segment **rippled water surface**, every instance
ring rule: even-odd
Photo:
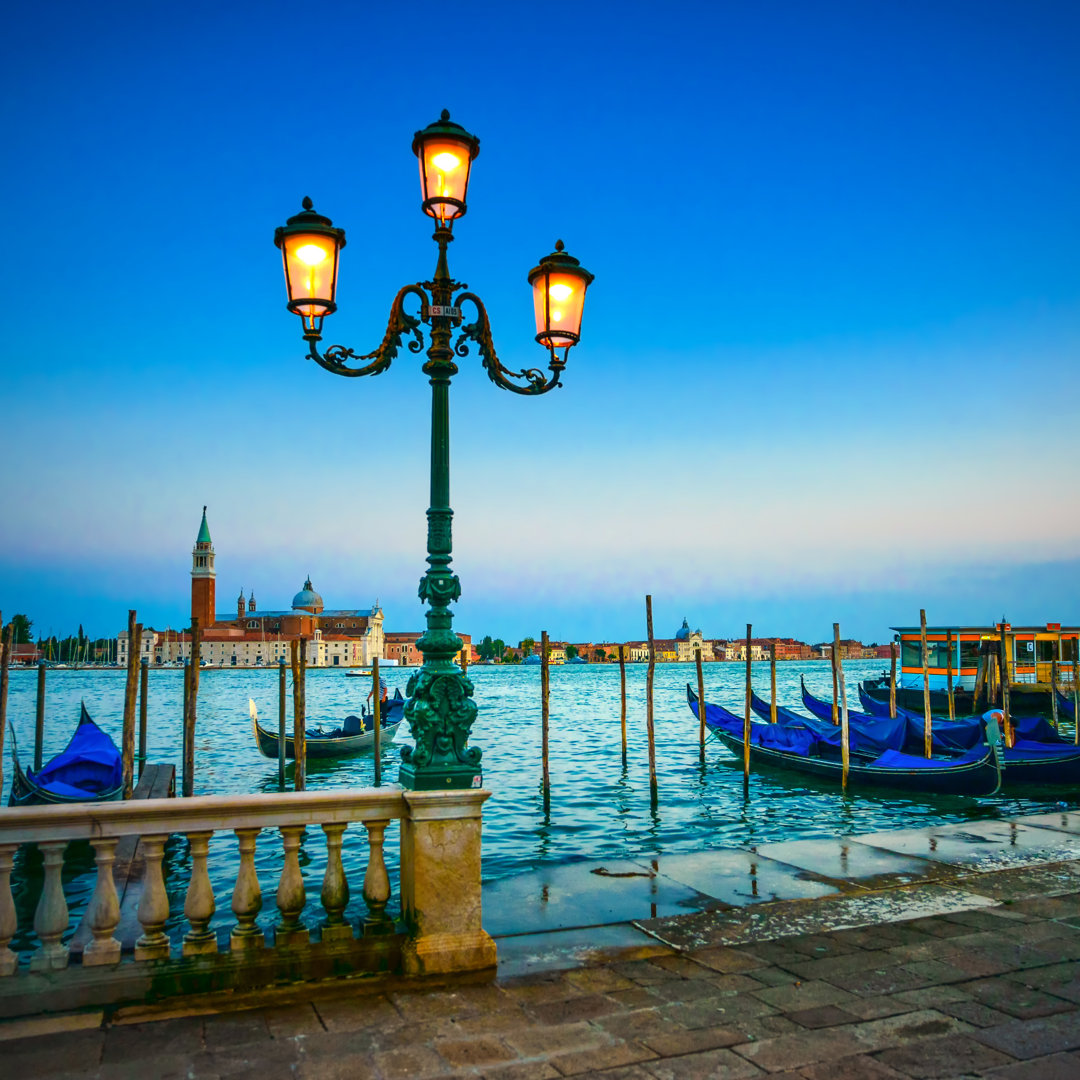
[[[740,763],[714,739],[707,743],[704,763],[699,756],[697,721],[686,706],[685,684],[697,681],[693,664],[659,664],[654,678],[658,806],[650,805],[645,705],[646,665],[627,666],[628,762],[622,767],[618,665],[572,665],[551,668],[550,721],[551,808],[545,817],[541,795],[540,667],[471,667],[479,716],[470,742],[483,749],[484,785],[494,792],[484,811],[484,878],[490,880],[565,861],[622,858],[924,825],[1051,809],[1071,793],[1054,792],[1041,799],[843,795],[833,787],[786,774],[754,774],[745,800]],[[277,763],[258,754],[248,716],[248,698],[255,700],[261,716],[277,726],[277,671],[268,669],[201,672],[196,743],[196,795],[277,791]],[[79,701],[84,698],[92,717],[119,742],[125,675],[122,671],[52,670],[48,681],[45,759],[63,747],[77,722]],[[149,672],[148,758],[180,766],[182,671],[173,669]],[[307,682],[308,724],[336,725],[347,712],[358,712],[371,683],[332,669],[309,669]],[[31,760],[36,688],[35,671],[13,671],[7,716],[17,731],[24,765]],[[370,786],[374,763],[369,753],[352,758],[308,763],[308,788]],[[805,675],[810,691],[831,698],[831,674],[827,661],[778,664],[778,703],[801,708],[798,677]],[[706,696],[741,712],[744,666],[719,663],[705,666]],[[211,846],[211,872],[219,889],[219,921],[225,925],[235,866],[235,843],[220,834]],[[259,838],[258,862],[269,909],[281,860],[280,843],[269,830]],[[87,849],[83,866],[76,851],[69,856],[73,913],[92,889],[92,860]],[[362,830],[348,830],[345,853],[356,902],[366,851]],[[181,906],[187,863],[186,842],[175,839],[170,848],[169,877]],[[326,858],[322,840],[304,845],[305,874],[313,900]],[[879,660],[844,664],[852,698],[858,680],[881,672]],[[400,746],[388,745],[383,752],[383,778],[395,780]],[[755,688],[767,699],[770,669],[766,663],[754,667]],[[385,669],[390,692],[407,684],[408,669]],[[397,824],[387,832],[387,863],[396,863]],[[6,806],[11,770],[6,761],[3,801]],[[33,900],[29,893],[20,898],[21,909]]]

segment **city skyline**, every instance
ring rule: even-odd
[[[386,375],[341,385],[306,359],[271,236],[307,195],[347,233],[336,314],[327,320],[326,340],[373,349],[397,286],[429,277],[435,261],[409,140],[443,108],[481,138],[465,217],[455,229],[450,270],[485,297],[501,357],[512,368],[538,364],[526,273],[558,238],[597,276],[560,391],[533,401],[500,393],[472,355],[462,361],[450,395],[455,564],[463,589],[454,624],[474,636],[641,639],[648,592],[659,637],[688,618],[710,634],[828,638],[837,619],[844,635],[879,642],[925,607],[931,622],[1077,623],[1080,612],[1080,461],[1069,438],[1080,420],[1080,205],[1080,150],[1066,134],[1080,121],[1080,76],[1072,57],[1080,12],[1067,4],[764,5],[753,9],[695,4],[582,7],[572,29],[536,26],[527,12],[477,2],[458,7],[462,45],[478,63],[425,68],[366,47],[364,65],[294,61],[315,80],[320,118],[306,145],[311,103],[269,57],[295,54],[295,12],[281,4],[77,10],[46,4],[12,13],[3,74],[12,166],[0,176],[14,258],[0,265],[6,295],[43,298],[7,325],[0,403],[8,466],[0,475],[0,610],[29,614],[38,632],[116,634],[130,607],[161,628],[184,618],[198,508],[209,503],[223,602],[242,588],[287,601],[308,572],[329,599],[382,603],[391,629],[421,627],[430,391],[415,356],[400,356]],[[393,12],[327,4],[319,25],[345,44],[394,40],[402,27]],[[558,92],[531,75],[546,49],[563,58]]]

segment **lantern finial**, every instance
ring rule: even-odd
[[[565,249],[564,243],[561,239],[557,239],[555,246],[555,250],[558,252],[563,252]]]
[[[309,196],[305,196],[302,201],[302,208],[305,210],[309,210],[313,209],[313,202]]]

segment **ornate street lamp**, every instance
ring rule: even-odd
[[[430,340],[423,369],[432,387],[431,467],[426,569],[418,594],[428,604],[426,633],[416,643],[424,657],[423,668],[408,681],[406,711],[416,748],[403,750],[399,781],[406,787],[423,790],[477,787],[481,785],[481,749],[467,745],[476,713],[472,684],[453,661],[463,643],[453,632],[450,604],[460,598],[460,581],[450,568],[452,511],[449,504],[449,384],[458,369],[454,360],[468,355],[472,342],[490,379],[502,388],[524,395],[541,395],[559,385],[569,349],[579,341],[584,295],[594,276],[563,250],[562,242],[527,275],[533,289],[538,341],[548,352],[550,376],[535,368],[511,372],[497,359],[484,302],[450,277],[446,257],[454,220],[463,216],[472,163],[479,151],[479,140],[450,119],[445,109],[439,121],[416,133],[411,146],[419,161],[423,211],[435,219],[438,256],[434,280],[403,286],[394,298],[385,335],[378,349],[364,355],[337,344],[320,351],[323,318],[336,310],[337,269],[346,234],[303,199],[304,210],[275,231],[275,243],[282,251],[288,294],[288,309],[301,317],[309,357],[334,374],[351,377],[380,374],[392,364],[406,337],[409,352],[420,353],[424,347],[423,324],[429,326]],[[461,309],[466,302],[477,312],[474,322],[464,323]],[[419,301],[419,313],[411,316],[403,306],[410,295]]]

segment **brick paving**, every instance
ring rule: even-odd
[[[0,1027],[3,1076],[19,1080],[35,1077],[159,1080],[198,1078],[401,1080],[444,1076],[528,1080],[574,1076],[629,1080],[772,1077],[802,1080],[1078,1080],[1080,1073],[1080,862],[996,871],[983,877],[993,905],[914,918],[897,918],[904,889],[894,889],[880,911],[889,921],[836,929],[845,901],[811,900],[756,905],[751,933],[742,914],[708,912],[639,924],[653,943],[599,954],[577,968],[432,987],[347,982],[229,997],[9,1023]]]

